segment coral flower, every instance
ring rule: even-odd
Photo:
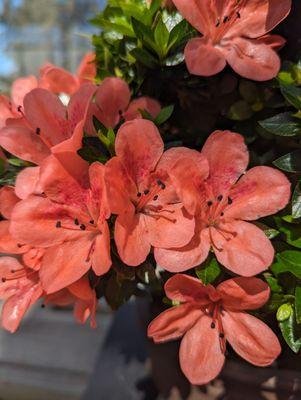
[[[44,247],[45,251],[40,270],[40,278],[46,293],[50,294],[70,285],[82,277],[91,267],[98,276],[107,272],[111,265],[110,252],[110,234],[107,221],[110,215],[104,182],[104,173],[105,167],[99,163],[95,163],[90,166],[75,153],[66,152],[53,155],[47,158],[41,167],[40,176],[40,183],[45,196],[30,196],[16,205],[13,211],[10,224],[10,232],[17,241],[35,247]]]
[[[39,88],[33,90],[24,97],[24,108],[19,108],[20,114],[22,118],[10,120],[8,125],[0,130],[0,145],[6,150],[21,159],[32,162],[39,165],[52,153],[64,151],[76,151],[81,147],[83,132],[83,121],[86,115],[86,111],[91,98],[96,89],[95,85],[89,84],[84,84],[72,97],[68,106],[69,107],[65,107],[57,96],[47,90]],[[31,167],[23,170],[19,175],[16,182],[16,193],[21,198],[27,197],[30,193],[39,192],[38,182],[40,170],[39,167]]]
[[[156,343],[160,343],[181,338],[182,337],[179,354],[181,369],[192,384],[202,385],[212,381],[220,372],[225,362],[226,342],[228,341],[237,354],[252,364],[262,367],[272,364],[281,352],[281,348],[278,339],[269,327],[260,320],[244,312],[246,310],[254,310],[263,306],[268,300],[270,293],[269,286],[258,278],[246,278],[240,277],[224,281],[216,288],[210,285],[205,287],[198,279],[185,275],[175,275],[167,281],[165,288],[166,294],[170,299],[182,303],[163,312],[149,325],[148,334]]]
[[[227,63],[240,75],[246,78],[261,81],[269,80],[276,76],[280,68],[280,60],[275,50],[281,48],[285,41],[279,35],[266,35],[289,14],[291,7],[291,0],[173,0],[179,11],[203,36],[189,41],[185,49],[185,60],[190,73],[203,76],[210,76],[218,73],[223,70]]]
[[[175,192],[167,173],[176,161],[185,155],[187,150],[191,155],[190,150],[183,148],[171,149],[163,154],[164,146],[158,130],[154,124],[148,120],[136,119],[122,125],[117,134],[115,148],[117,155],[106,164],[106,180],[112,213],[118,214],[115,224],[115,240],[120,257],[127,265],[136,266],[144,261],[153,245],[155,256],[158,248],[170,248],[183,246],[189,242],[194,232],[194,218],[188,215]],[[201,169],[206,160],[196,151],[191,151]]]
[[[126,121],[132,120],[138,118],[142,118],[140,111],[141,110],[147,111],[154,119],[159,114],[161,107],[159,102],[151,98],[146,96],[135,99],[131,102],[131,95],[129,87],[126,82],[119,78],[113,77],[104,79],[96,92],[94,101],[90,106],[87,118],[86,130],[91,136],[96,134],[93,124],[93,115],[107,128],[115,128],[122,119]]]
[[[254,167],[245,173],[248,163],[248,153],[242,135],[227,131],[216,131],[207,140],[201,153],[209,162],[209,175],[204,181],[204,176],[208,173],[191,159],[186,158],[177,163],[169,173],[171,179],[188,212],[196,216],[196,229],[194,238],[187,246],[175,250],[157,249],[157,260],[159,265],[173,272],[181,272],[200,264],[207,258],[209,252],[212,247],[220,263],[233,272],[243,276],[253,276],[263,271],[272,263],[274,255],[273,246],[263,231],[256,226],[244,221],[250,221],[276,213],[287,205],[290,197],[290,183],[283,173],[273,168],[262,166]]]

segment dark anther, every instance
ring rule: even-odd
[[[223,197],[223,195],[219,195],[217,198],[218,201],[222,201]]]
[[[45,304],[41,304],[41,308],[45,308],[46,307]]]
[[[213,205],[213,202],[212,201],[208,201],[207,204],[209,207]]]
[[[6,282],[6,278],[2,277],[4,278],[1,279],[4,284]]]
[[[13,274],[16,272],[13,268],[10,272]]]
[[[61,221],[57,221],[56,226],[56,228],[61,228]]]
[[[75,225],[79,225],[79,221],[76,217],[76,219],[74,219],[74,223]]]
[[[155,202],[157,200],[159,196],[157,195],[155,195],[153,199]]]
[[[220,20],[217,21],[215,26],[218,27],[220,26]]]
[[[83,224],[81,224],[80,227],[81,230],[86,230],[86,226]]]
[[[92,225],[94,224],[94,220],[92,219],[88,222]]]
[[[20,104],[17,109],[18,112],[21,112],[22,110],[22,106]]]
[[[150,191],[147,189],[145,191],[144,189],[144,194],[147,195],[148,195]]]
[[[19,248],[23,247],[22,246],[22,244],[18,243],[17,246]]]
[[[224,339],[225,336],[224,333],[220,333],[219,336],[221,339]]]
[[[137,194],[137,197],[141,197],[142,195],[139,191]]]
[[[241,18],[241,16],[240,12],[237,12],[237,18]]]
[[[216,326],[214,322],[211,323],[211,328],[214,329],[215,329]]]
[[[157,180],[157,184],[164,190],[166,187],[166,186],[161,180]]]
[[[233,202],[233,201],[229,196],[228,198],[228,203],[230,206]]]
[[[41,129],[40,128],[36,128],[36,134],[39,135],[40,135]]]
[[[223,20],[223,23],[226,23],[229,19],[228,15],[227,17],[226,15]]]
[[[224,216],[224,212],[221,212],[221,216]]]
[[[124,111],[120,110],[118,112],[121,117],[123,113],[123,112]]]

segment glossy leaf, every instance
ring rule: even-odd
[[[297,150],[295,151],[287,154],[279,158],[273,162],[274,165],[280,169],[287,172],[294,173],[301,173],[301,150]]]
[[[259,122],[260,126],[267,130],[269,132],[279,136],[295,136],[301,134],[301,121],[293,117],[289,111],[284,113],[280,114]]]
[[[298,285],[295,290],[295,304],[296,320],[298,324],[301,324],[301,285]]]
[[[201,281],[206,285],[213,283],[218,277],[221,273],[221,269],[216,259],[213,257],[212,259],[207,261],[203,264],[195,269],[196,274]]]
[[[297,184],[294,191],[292,201],[292,217],[296,219],[301,218],[301,179]]]
[[[281,273],[285,273],[287,272],[292,274],[296,277],[300,279],[301,279],[301,251],[287,250],[282,252],[277,255],[277,260],[278,262],[273,264],[271,268],[274,274],[277,275]]]
[[[293,85],[285,85],[281,86],[281,91],[283,95],[289,103],[299,110],[301,109],[301,88],[299,88]]]
[[[161,125],[167,121],[171,116],[173,113],[174,109],[174,105],[172,105],[162,108],[160,112],[154,121],[157,126]]]
[[[281,330],[283,336],[286,342],[291,349],[296,353],[300,352],[301,346],[301,338],[296,338],[296,326],[295,313],[292,307],[291,309],[291,313],[288,319],[284,320],[283,322],[279,322],[279,326]]]

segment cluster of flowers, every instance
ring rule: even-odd
[[[2,312],[2,326],[12,332],[16,330],[27,309],[41,298],[44,304],[74,305],[76,319],[84,323],[90,316],[91,326],[95,326],[96,294],[88,279],[90,270],[101,280],[112,266],[111,249],[116,249],[122,262],[131,267],[142,265],[151,251],[159,267],[174,274],[165,285],[166,296],[178,304],[159,315],[149,326],[148,335],[158,342],[184,337],[180,349],[180,361],[183,371],[192,383],[203,384],[214,378],[223,367],[227,339],[237,353],[253,364],[263,366],[271,364],[281,351],[278,339],[265,323],[243,311],[257,309],[266,303],[269,297],[269,285],[254,276],[266,270],[273,262],[274,248],[261,228],[249,222],[276,213],[288,204],[290,196],[290,183],[282,173],[273,168],[261,166],[247,170],[249,155],[242,136],[231,131],[217,131],[211,134],[201,152],[178,146],[164,152],[164,144],[156,125],[141,117],[143,109],[155,119],[161,108],[156,100],[146,97],[132,100],[128,85],[119,78],[106,78],[99,86],[93,82],[97,71],[90,53],[83,61],[76,76],[52,65],[43,66],[39,79],[32,77],[23,78],[13,83],[11,100],[0,96],[0,147],[29,164],[19,173],[14,187],[6,186],[0,190],[0,211],[4,219],[0,223],[0,251],[6,254],[0,258],[0,298],[5,300]],[[173,0],[175,4],[187,19],[206,35],[202,38],[194,39],[187,45],[186,53],[189,69],[206,75],[207,68],[215,74],[225,66],[225,57],[231,65],[233,53],[230,48],[241,49],[241,63],[234,63],[235,67],[254,68],[243,55],[248,49],[261,57],[260,49],[264,47],[264,55],[270,45],[267,68],[263,68],[256,62],[257,73],[262,70],[262,79],[267,79],[266,70],[278,68],[278,57],[273,49],[277,40],[270,36],[246,39],[242,24],[238,23],[244,11],[242,4],[257,5],[256,15],[266,17],[267,10],[259,8],[266,1],[235,1],[235,13],[223,21],[212,19],[213,8],[206,9],[207,2]],[[118,129],[114,146],[114,155],[105,163],[95,162],[91,165],[78,155],[84,134],[96,137],[95,118],[108,129]],[[203,263],[212,249],[219,263],[238,277],[222,282],[218,287],[206,286],[198,279],[181,273]],[[280,1],[283,7],[277,8],[271,24],[262,35],[285,17],[290,2]],[[226,38],[227,26],[240,30],[240,40]],[[218,31],[217,37],[209,45],[210,20]],[[201,52],[203,62],[194,57]],[[223,44],[213,47],[221,39]]]

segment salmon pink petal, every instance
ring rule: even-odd
[[[10,222],[8,221],[0,221],[0,251],[1,253],[14,254],[20,254],[24,252],[24,248],[20,246],[20,245],[16,239],[12,236],[9,229],[10,229]]]
[[[26,117],[34,130],[39,129],[39,132],[42,138],[51,146],[55,145],[69,138],[66,129],[63,129],[63,124],[66,119],[66,110],[58,97],[45,89],[38,88],[33,90],[24,97],[24,108]]]
[[[281,63],[280,59],[276,52],[269,46],[259,41],[237,37],[232,39],[231,40],[228,45],[222,48],[225,57],[227,61],[236,73],[245,78],[257,81],[265,81],[270,80],[276,77],[280,69]]]
[[[96,76],[96,64],[95,60],[96,56],[94,52],[90,52],[85,55],[80,64],[77,71],[77,75],[81,84],[88,82],[90,82],[94,80]]]
[[[157,171],[171,171],[174,167],[176,163],[182,159],[187,158],[193,160],[197,165],[201,171],[205,170],[204,175],[208,175],[209,171],[208,161],[206,159],[199,151],[187,148],[188,147],[173,147],[164,152],[157,166]]]
[[[155,248],[154,253],[156,261],[160,266],[170,272],[176,273],[185,271],[201,264],[208,256],[210,249],[210,242],[208,234],[208,231],[205,230],[201,232],[198,230],[196,230],[195,234],[191,241],[185,246],[181,248],[175,249],[167,249]]]
[[[202,317],[203,313],[200,309],[194,308],[188,304],[184,304],[166,310],[153,320],[148,327],[148,337],[152,338],[155,343],[162,343],[180,338],[191,328],[192,328],[199,318]]]
[[[64,93],[70,95],[74,93],[78,89],[79,85],[77,78],[69,72],[61,68],[55,66],[51,64],[47,64],[40,69],[41,81],[41,86],[46,88],[52,92],[56,94],[60,94]]]
[[[229,342],[236,353],[249,362],[257,366],[264,367],[272,364],[279,355],[281,351],[280,344],[277,337],[269,327],[260,320],[251,315],[245,313],[225,311],[222,315],[222,320],[226,338]]]
[[[203,1],[195,0],[189,0],[191,1],[183,0],[173,0],[174,5],[175,5],[182,16],[195,28],[200,32],[205,35],[210,32],[210,22],[214,16],[212,9],[211,2],[210,0],[201,0]]]
[[[268,239],[263,231],[254,225],[243,221],[233,221],[233,222],[221,225],[220,224],[219,230],[212,229],[212,237],[216,256],[219,262],[231,271],[242,276],[248,277],[256,275],[264,271],[272,264],[274,256],[274,249],[269,239]]]
[[[46,249],[40,248],[31,247],[23,253],[22,258],[23,263],[29,268],[36,271],[39,271],[42,259],[44,255],[45,250]],[[27,246],[23,246],[22,248],[25,247],[29,247]]]
[[[251,38],[257,38],[265,34],[270,31],[289,15],[292,3],[291,0],[249,0],[244,2],[240,10],[240,18],[237,18],[235,22],[228,31],[227,37],[239,36],[243,36]]]
[[[54,304],[60,307],[64,307],[73,304],[75,299],[74,300],[74,296],[66,289],[64,289],[60,291],[50,295],[47,295],[44,301],[44,303],[45,305],[50,304]]]
[[[192,303],[196,301],[199,303],[207,304],[210,300],[208,300],[208,293],[207,289],[198,278],[183,274],[177,274],[170,277],[165,284],[164,289],[166,294],[169,299],[183,303],[190,302]]]
[[[219,335],[217,329],[211,329],[212,318],[204,315],[199,320],[184,336],[181,342],[179,356],[181,369],[192,385],[201,385],[206,384],[215,378],[220,372],[224,365],[225,357],[221,349]]]
[[[80,279],[91,267],[91,262],[89,259],[89,255],[93,239],[89,233],[87,233],[80,238],[76,240],[63,243],[57,246],[54,246],[47,249],[44,255],[40,270],[40,277],[42,285],[47,293],[50,294],[62,289],[70,285]]]
[[[185,61],[188,69],[191,74],[201,76],[206,76],[206,77],[214,75],[220,72],[225,68],[226,64],[226,60],[224,54],[219,49],[211,45],[206,38],[202,37],[203,38],[196,38],[189,40],[186,46],[184,51]]]
[[[107,192],[105,184],[105,177],[106,167],[102,164],[98,162],[94,162],[89,168],[89,177],[92,196],[89,200],[88,208],[95,221],[99,221],[99,218],[101,223],[103,219],[108,219],[110,216],[110,205],[108,199]]]
[[[15,191],[17,195],[20,199],[26,199],[29,195],[34,194],[40,194],[44,191],[39,187],[40,169],[39,167],[29,167],[23,169],[17,176],[15,184]]]
[[[151,249],[151,246],[148,240],[143,218],[140,213],[135,215],[135,209],[132,209],[127,212],[118,216],[115,223],[115,231],[114,236],[119,255],[123,262],[130,266],[137,266],[143,262],[144,262]]]
[[[68,119],[70,122],[69,133],[70,137],[74,130],[78,123],[86,119],[88,108],[93,97],[97,89],[97,86],[91,83],[86,83],[81,86],[72,96],[68,105],[67,109],[68,115]]]
[[[108,272],[112,264],[110,253],[110,233],[109,228],[106,222],[102,224],[101,233],[95,238],[94,249],[92,256],[92,268],[96,275],[101,276]]]
[[[218,196],[229,189],[245,171],[248,165],[249,159],[248,151],[243,138],[241,135],[228,131],[215,131],[208,138],[202,150],[202,154],[206,157],[209,163],[210,175],[209,179],[212,186],[214,196]]]
[[[289,181],[283,173],[273,168],[264,166],[259,166],[251,169],[245,174],[233,188],[230,193],[230,198],[232,199],[232,203],[225,211],[225,216],[229,218],[249,220],[253,220],[276,213],[287,205],[289,201],[291,192],[290,187],[291,186]]]
[[[5,186],[0,189],[0,212],[4,218],[9,219],[10,219],[12,211],[16,203],[20,200],[16,195],[14,188],[9,186]]]
[[[21,270],[25,267],[14,257],[4,256],[0,256],[0,276],[1,278],[11,274],[11,271]],[[11,283],[12,282],[6,281],[1,284],[0,288],[1,290],[4,285],[5,286]],[[3,298],[2,293],[1,291],[1,298]],[[3,285],[3,283],[7,284]]]
[[[82,141],[84,133],[83,128],[84,130],[84,121],[80,121],[75,127],[71,137],[68,139],[56,145],[51,148],[51,151],[54,155],[55,153],[70,152],[77,152],[82,146]]]
[[[46,198],[35,196],[29,196],[28,198],[19,202],[15,207],[12,214],[10,225],[10,231],[14,238],[20,243],[26,243],[34,246],[45,247],[58,244],[68,240],[77,239],[86,233],[78,229],[74,231],[74,218],[78,216],[74,214],[74,209],[69,207],[52,202]],[[58,228],[58,222],[63,226],[70,229]]]
[[[121,126],[116,136],[115,149],[117,157],[120,159],[130,176],[137,185],[154,170],[163,153],[164,145],[159,132],[155,124],[150,121],[142,119],[138,119],[127,122]]]
[[[14,113],[12,104],[10,100],[5,96],[4,95],[0,95],[0,128],[5,127],[8,119],[13,118],[15,117],[15,113]]]
[[[82,278],[68,286],[68,290],[76,297],[82,300],[87,301],[91,300],[94,296],[94,292],[91,288],[88,276],[88,274],[82,277]]]
[[[90,324],[91,328],[95,329],[97,326],[96,317],[97,305],[96,296],[94,296],[94,300],[89,302],[79,300],[75,303],[74,312],[74,316],[77,322],[83,324],[87,321],[90,316]]]
[[[217,290],[221,297],[222,297],[223,307],[233,310],[254,310],[259,308],[263,306],[268,300],[270,296],[270,290],[268,284],[260,279],[253,277],[248,278],[244,277],[237,277],[232,279],[227,280],[218,285]]]
[[[36,77],[33,75],[29,75],[29,76],[17,79],[13,82],[11,90],[11,96],[14,103],[17,107],[20,106],[24,107],[23,106],[23,102],[25,95],[31,91],[32,90],[38,87],[38,83]]]
[[[268,46],[275,50],[275,51],[279,51],[283,48],[286,43],[286,39],[279,35],[266,35],[261,37],[256,40],[259,43],[263,43]]]
[[[41,139],[38,135],[28,128],[24,126],[16,126],[10,125],[0,130],[0,144],[5,150],[19,158],[28,161],[32,162],[36,164],[40,164],[50,153],[49,149]]]
[[[141,97],[132,101],[129,106],[125,113],[124,112],[123,117],[125,121],[129,121],[138,118],[142,118],[141,112],[139,111],[145,111],[149,113],[152,117],[154,120],[157,117],[161,110],[161,106],[159,102],[157,100],[144,96],[146,97]]]
[[[2,308],[1,320],[3,328],[13,333],[17,330],[19,326],[21,321],[29,307],[33,304],[43,295],[43,291],[40,284],[33,285],[28,285],[28,287],[22,289],[18,293],[6,300]]]
[[[95,96],[95,102],[99,110],[99,114],[100,120],[107,128],[114,128],[118,124],[120,120],[120,116],[127,108],[129,104],[131,95],[129,88],[126,82],[119,78],[113,77],[108,77],[110,78],[105,78],[97,90]]]
[[[185,209],[176,207],[171,205],[172,206],[167,206],[159,213],[158,218],[152,216],[144,215],[145,224],[148,234],[149,241],[153,247],[166,248],[178,248],[185,245],[190,242],[190,241],[194,235],[195,225],[195,219],[185,211]]]

